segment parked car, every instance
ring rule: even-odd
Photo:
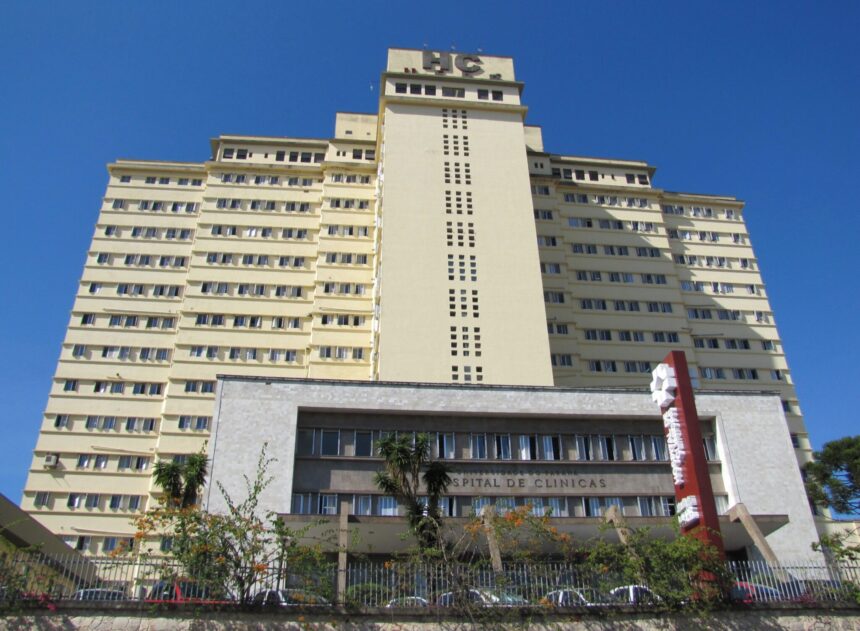
[[[181,580],[176,582],[159,581],[152,587],[148,596],[144,601],[152,603],[183,603],[206,604],[225,604],[234,602],[228,597],[220,597],[212,592],[207,586],[188,580]]]
[[[72,595],[72,600],[87,601],[120,601],[128,599],[126,594],[120,590],[99,588],[90,588],[78,590]]]
[[[251,602],[256,605],[285,607],[292,606],[328,606],[332,603],[327,599],[315,593],[299,589],[278,589],[274,590],[264,590],[256,594]]]
[[[605,606],[607,603],[607,597],[595,590],[588,588],[579,589],[573,588],[565,588],[550,592],[544,596],[543,601],[550,605],[560,607],[584,607]]]
[[[733,586],[730,593],[730,597],[732,601],[747,604],[759,602],[768,602],[779,601],[784,599],[783,595],[776,589],[768,586],[742,581],[736,581]]]
[[[643,585],[627,585],[614,588],[609,591],[609,601],[614,604],[639,605],[651,605],[660,603],[663,600],[649,588]]]
[[[426,607],[430,605],[425,598],[417,596],[408,596],[406,597],[401,597],[390,600],[385,606],[387,608],[403,608]]]
[[[488,607],[499,606],[504,607],[527,606],[528,602],[523,598],[515,594],[479,589],[470,589],[464,592],[448,592],[441,595],[437,598],[437,605],[443,607],[449,607],[458,603],[469,604]]]

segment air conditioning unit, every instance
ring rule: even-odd
[[[59,463],[59,454],[47,454],[44,459],[44,463],[43,464],[44,468],[56,468]]]

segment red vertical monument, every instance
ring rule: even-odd
[[[671,351],[653,372],[651,384],[652,398],[660,407],[662,413],[675,489],[676,509],[682,534],[688,534],[714,546],[723,554],[723,546],[714,496],[709,475],[708,466],[686,358],[683,351]]]

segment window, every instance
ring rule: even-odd
[[[497,434],[495,437],[496,459],[507,460],[511,460],[511,446],[510,435],[506,434]]]
[[[487,459],[487,443],[486,434],[471,434],[471,457],[474,459]]]
[[[397,516],[397,504],[395,498],[387,496],[380,496],[378,502],[378,514],[382,516]]]
[[[357,515],[372,515],[372,495],[355,495],[353,501],[353,507],[352,514]]]
[[[35,494],[34,503],[34,507],[44,507],[48,506],[51,500],[51,494],[48,492],[40,491]]]
[[[340,455],[340,434],[339,430],[322,430],[321,435],[321,449],[320,454],[324,456],[336,456]]]
[[[440,459],[453,459],[455,456],[455,437],[454,433],[437,433],[437,454]]]
[[[360,457],[373,457],[373,436],[371,431],[356,431],[354,441],[354,455]]]
[[[561,440],[559,436],[555,435],[546,435],[541,437],[541,442],[542,458],[545,460],[561,460]]]
[[[614,437],[613,436],[599,435],[594,437],[595,441],[595,450],[598,460],[609,460],[613,461],[618,459]]]

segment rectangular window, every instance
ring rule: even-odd
[[[511,460],[511,446],[510,435],[506,434],[497,434],[495,437],[496,459],[505,460]]]
[[[372,515],[372,495],[355,495],[353,501],[353,509],[352,513],[355,515]]]
[[[486,434],[471,434],[471,455],[472,459],[487,459],[487,443]]]
[[[373,457],[373,436],[371,431],[356,431],[354,441],[354,455],[358,457]]]
[[[382,516],[397,516],[397,503],[394,497],[382,496],[378,500],[378,514]]]
[[[326,456],[336,456],[340,455],[340,434],[339,430],[322,430],[321,435],[321,455]]]
[[[338,515],[337,494],[320,494],[319,499],[319,514],[326,515]]]
[[[455,437],[454,433],[437,433],[437,454],[440,459],[453,459],[455,456]]]

